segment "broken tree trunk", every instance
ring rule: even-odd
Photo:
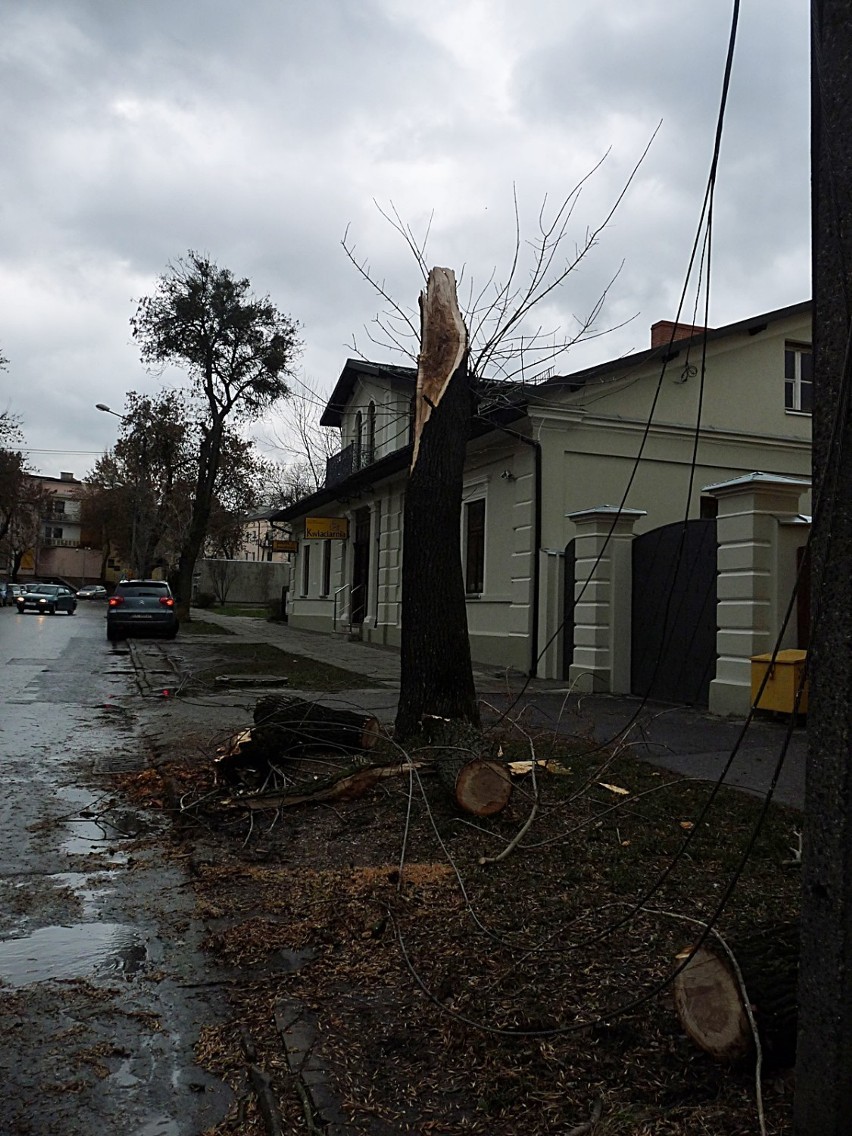
[[[421,294],[421,343],[415,399],[415,423],[412,464],[405,493],[400,664],[400,695],[394,735],[401,741],[418,736],[423,717],[430,714],[479,725],[479,714],[472,670],[460,542],[463,471],[474,401],[469,380],[467,331],[458,306],[454,274],[450,269],[432,268],[425,293]]]
[[[757,1028],[765,1062],[776,1067],[792,1065],[795,1055],[797,1019],[796,991],[799,951],[799,923],[790,923],[763,929],[755,934],[727,943],[741,973]],[[727,953],[721,945],[708,940],[674,980],[675,1006],[682,1025],[688,1036],[710,1055],[719,1060],[738,1060],[751,1054],[754,1048],[753,1032],[745,1010],[739,981]],[[688,948],[678,956],[679,962],[690,953]]]
[[[374,749],[382,730],[377,719],[365,713],[348,711],[292,697],[271,695],[260,699],[256,704],[251,738],[252,750],[255,754],[268,757],[299,754],[314,751],[350,753]]]

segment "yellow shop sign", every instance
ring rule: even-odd
[[[348,519],[335,517],[308,517],[305,521],[305,539],[329,539],[344,540],[348,539]]]

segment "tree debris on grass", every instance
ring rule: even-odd
[[[193,844],[192,878],[212,957],[235,978],[224,987],[237,1022],[246,1023],[256,1044],[256,1066],[268,1072],[287,1132],[306,1131],[307,1113],[275,1024],[283,999],[299,1001],[316,1027],[314,1053],[345,1116],[347,1136],[514,1136],[521,1130],[546,1136],[586,1131],[598,1136],[750,1136],[755,1130],[755,1072],[745,1064],[712,1062],[691,1043],[674,1012],[672,981],[685,936],[669,912],[698,923],[718,906],[719,889],[736,869],[762,803],[724,788],[699,824],[709,786],[674,778],[634,760],[540,735],[509,743],[506,732],[490,753],[510,775],[511,762],[522,762],[508,805],[492,817],[463,815],[441,785],[429,745],[404,753],[382,738],[373,750],[346,755],[311,753],[276,763],[282,779],[267,786],[269,817],[245,803],[261,791],[216,784],[208,754],[194,761],[178,756],[156,775],[139,774],[124,783],[150,803],[178,801]],[[796,918],[797,880],[783,865],[798,817],[772,808],[720,924],[730,942],[741,943],[750,927]],[[215,1136],[245,1136],[264,1132],[236,1028],[207,1057],[213,1072],[240,1068],[246,1100]],[[318,799],[310,812],[273,801],[373,769],[392,770],[359,796]],[[762,1084],[767,1134],[777,1136],[791,1132],[790,1092],[775,1073]],[[511,858],[495,859],[511,845]]]

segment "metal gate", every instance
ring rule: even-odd
[[[715,672],[717,616],[716,523],[714,519],[703,518],[667,525],[636,537],[632,545],[633,568],[631,688],[634,694],[662,701],[707,705],[710,682]]]

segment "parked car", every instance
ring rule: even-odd
[[[16,583],[5,583],[0,585],[0,606],[14,605],[17,596],[22,594],[25,590],[24,586]]]
[[[168,584],[164,581],[152,580],[127,580],[119,583],[109,600],[106,619],[107,623],[107,637],[111,642],[127,635],[135,636],[149,634],[173,638],[178,634],[178,624],[174,598]]]
[[[55,615],[59,611],[64,611],[70,615],[74,615],[77,605],[76,596],[71,588],[60,585],[39,583],[27,586],[23,593],[16,597],[17,612],[22,613],[29,609],[39,612]]]
[[[77,598],[83,600],[99,600],[106,599],[108,593],[105,586],[97,584],[89,584],[83,586],[77,590]]]

